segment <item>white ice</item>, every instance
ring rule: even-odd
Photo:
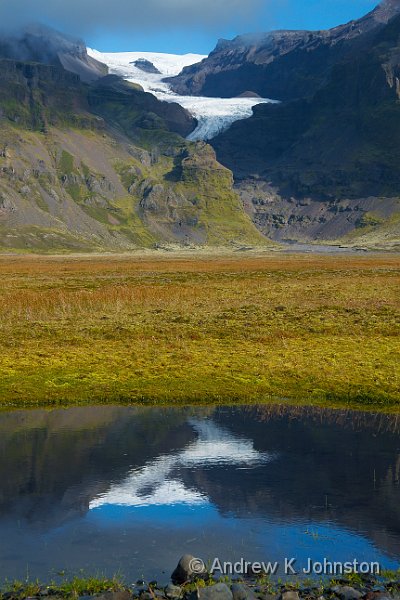
[[[193,140],[209,140],[228,128],[234,122],[251,116],[253,107],[257,104],[262,103],[274,102],[273,100],[257,98],[215,98],[191,96],[181,96],[172,92],[169,85],[161,80],[166,77],[178,75],[184,67],[197,63],[203,60],[206,56],[195,54],[178,55],[161,53],[143,52],[102,53],[92,49],[88,48],[89,55],[108,65],[111,73],[119,75],[132,82],[140,84],[144,90],[153,94],[160,100],[178,103],[189,111],[198,121],[198,127],[190,135],[188,139]],[[149,74],[131,64],[141,58],[150,61],[162,74]]]

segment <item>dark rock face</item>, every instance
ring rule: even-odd
[[[142,58],[139,59],[130,63],[136,67],[144,72],[152,74],[160,74],[161,72],[156,68],[154,64],[146,59]]]
[[[276,105],[257,105],[254,110],[254,116],[247,120],[234,123],[231,129],[212,140],[219,160],[234,171],[237,179],[256,176],[273,185],[284,198],[326,200],[397,196],[400,182],[400,48],[399,44],[400,20],[400,15],[370,36],[368,50],[361,48],[335,66],[325,84],[312,97]]]
[[[252,34],[240,36],[231,41],[220,40],[215,50],[201,63],[184,68],[179,76],[166,79],[177,93],[218,97],[235,97],[249,90],[255,91],[258,95],[285,101],[312,95],[326,79],[327,72],[338,62],[353,52],[356,47],[368,45],[368,34],[384,26],[389,20],[400,12],[400,0],[385,0],[372,12],[360,19],[327,31],[275,31],[256,35]]]
[[[88,106],[85,92],[78,76],[65,70],[60,66],[55,66],[37,63],[29,63],[0,58],[0,110],[2,116],[19,125],[42,130],[48,125],[55,124],[60,117],[75,120],[77,125],[80,118],[84,121],[87,116],[85,112]]]
[[[88,55],[84,42],[51,29],[40,25],[34,25],[21,33],[0,38],[0,57],[27,62],[36,62],[49,65],[62,66],[67,70],[78,75],[83,82],[89,83],[108,74],[108,67]]]
[[[400,212],[400,199],[395,197],[389,198],[370,197],[340,200],[336,199],[326,200],[307,198],[284,197],[280,195],[276,188],[267,182],[256,179],[248,179],[237,183],[236,188],[242,199],[246,211],[259,230],[272,240],[280,242],[289,242],[298,241],[309,243],[318,240],[336,241],[355,231],[361,236],[368,232],[373,233],[378,231],[392,216]]]

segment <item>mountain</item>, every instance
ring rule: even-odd
[[[231,41],[220,40],[214,51],[200,63],[184,68],[179,76],[166,79],[176,93],[217,97],[234,97],[251,92],[266,98],[272,98],[285,101],[312,95],[325,81],[330,68],[338,62],[358,49],[368,47],[369,34],[383,27],[392,18],[400,12],[400,0],[384,0],[377,8],[362,18],[326,31],[276,31],[238,36]]]
[[[61,33],[42,25],[34,25],[22,31],[2,37],[0,41],[0,58],[6,58],[19,61],[32,62],[63,67],[67,70],[78,75],[82,81],[89,83],[108,74],[108,67],[88,55],[85,43],[83,41]]]
[[[89,57],[60,36],[60,44],[49,44],[47,54],[41,42],[33,44],[30,33],[20,39],[31,40],[12,49],[9,38],[1,40],[0,79],[0,248],[18,250],[63,251],[68,250],[123,250],[141,247],[156,247],[163,244],[196,245],[264,244],[264,240],[243,210],[239,196],[234,192],[232,173],[216,161],[213,149],[202,142],[190,143],[184,139],[197,125],[196,120],[178,104],[162,102],[140,88],[113,75],[97,76],[88,83],[87,70],[82,74],[81,64]],[[51,34],[56,41],[58,34]]]
[[[248,212],[261,231],[276,240],[342,240],[372,243],[400,243],[400,15],[366,32],[368,42],[359,43],[327,72],[326,79],[312,95],[279,104],[264,104],[256,106],[250,119],[237,122],[227,131],[212,140],[218,159],[234,172],[236,183]],[[385,15],[384,8],[391,8],[393,3],[385,3],[373,14]]]

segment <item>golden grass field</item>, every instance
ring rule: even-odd
[[[333,256],[269,254],[261,255],[179,256],[165,254],[158,256],[108,256],[64,257],[0,256],[0,341],[1,353],[0,406],[51,406],[57,404],[123,402],[168,403],[211,402],[269,402],[278,399],[303,403],[345,404],[378,407],[400,406],[400,258],[394,255]]]

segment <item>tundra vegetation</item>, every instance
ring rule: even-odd
[[[284,400],[298,403],[396,408],[400,403],[399,284],[399,258],[394,255],[336,256],[264,254],[172,254],[157,252],[139,255],[37,256],[0,256],[1,299],[0,328],[1,360],[0,397],[2,407],[26,407],[115,402],[159,403],[222,402],[265,403]]]

